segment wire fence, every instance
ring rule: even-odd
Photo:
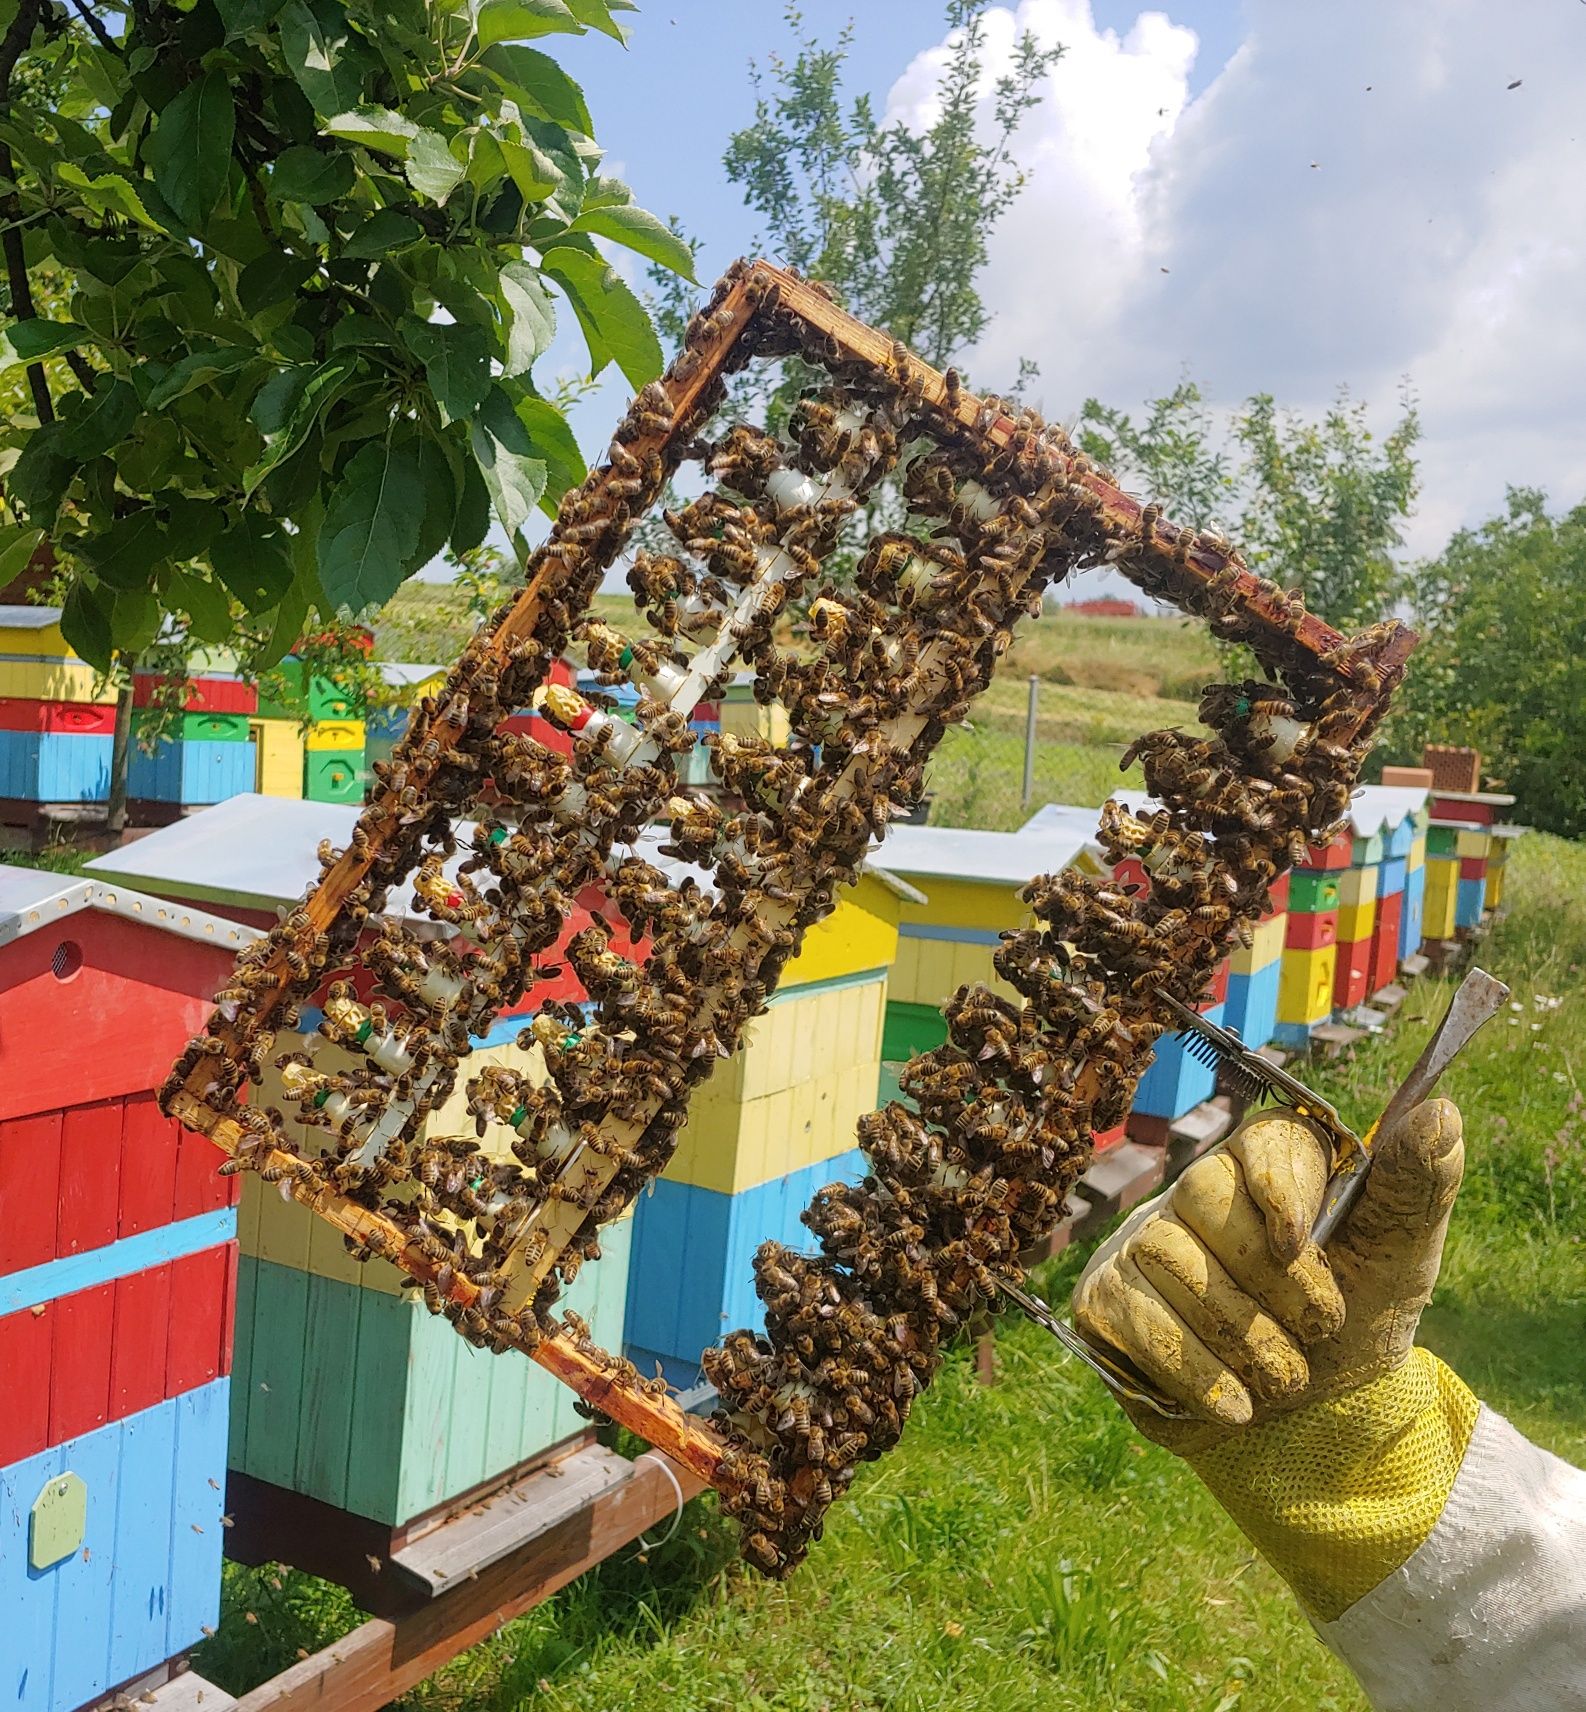
[[[975,707],[971,721],[949,733],[938,750],[927,781],[929,824],[996,830],[1015,830],[1047,802],[1097,808],[1117,790],[1144,786],[1138,766],[1123,770],[1120,764],[1130,744],[1152,726],[1175,721],[1162,716],[1180,712],[1178,705],[1153,698],[1135,698],[1051,684],[1033,676],[1026,684],[1001,684]],[[1193,707],[1182,712],[1193,719]]]

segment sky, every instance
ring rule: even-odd
[[[1030,399],[1052,419],[1069,420],[1088,395],[1130,410],[1192,375],[1220,411],[1261,390],[1314,415],[1345,385],[1385,429],[1408,385],[1423,415],[1422,490],[1405,551],[1434,554],[1456,528],[1492,514],[1509,484],[1544,486],[1560,506],[1586,497],[1586,120],[1579,79],[1586,62],[1586,0],[1184,0],[1150,11],[1114,0],[1022,0],[988,14],[987,82],[1022,29],[1065,49],[1018,141],[1031,182],[995,234],[980,288],[993,320],[963,371],[984,390],[1007,385],[1024,355],[1041,365]],[[755,248],[756,224],[720,167],[727,136],[754,114],[748,64],[790,43],[779,0],[655,0],[634,16],[627,51],[604,37],[554,38],[557,55],[584,86],[609,163],[644,205],[700,238],[702,279]],[[804,0],[804,22],[825,39],[854,20],[849,82],[906,124],[928,122],[946,29],[935,0]],[[624,402],[620,380],[581,405],[574,420],[587,453],[599,451]],[[570,318],[549,362],[571,372],[581,356]]]

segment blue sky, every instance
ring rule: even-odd
[[[1586,6],[1561,0],[1239,0],[1170,0],[1150,10],[1122,0],[1007,0],[987,13],[988,80],[1022,28],[1066,50],[1020,140],[1030,187],[994,236],[981,290],[994,322],[962,366],[980,388],[1006,385],[1023,355],[1042,365],[1033,401],[1052,418],[1066,421],[1089,394],[1132,410],[1190,373],[1222,414],[1260,390],[1313,417],[1346,385],[1386,427],[1409,384],[1423,417],[1422,490],[1406,551],[1435,553],[1455,528],[1492,514],[1509,483],[1544,486],[1561,505],[1586,495],[1586,125],[1578,74],[1586,59]],[[678,218],[703,244],[700,273],[709,279],[754,242],[754,224],[720,166],[727,136],[753,116],[747,65],[790,41],[778,0],[659,0],[634,16],[627,51],[601,35],[553,39],[556,53],[584,86],[608,160],[652,212]],[[856,17],[848,83],[901,123],[927,123],[944,28],[937,0],[806,1],[805,23],[825,39]],[[625,400],[620,378],[579,408],[574,421],[587,452],[597,455]],[[573,371],[583,355],[569,316],[548,367]]]

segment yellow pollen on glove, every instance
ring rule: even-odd
[[[1214,1495],[1318,1622],[1331,1622],[1408,1560],[1434,1528],[1457,1477],[1479,1410],[1478,1400],[1455,1374],[1429,1352],[1416,1348],[1399,1368],[1352,1390],[1230,1435],[1212,1448],[1187,1458]]]

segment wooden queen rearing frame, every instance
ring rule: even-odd
[[[1019,1273],[1018,1255],[1052,1228],[1097,1129],[1119,1120],[1167,1018],[1157,989],[1193,1003],[1233,935],[1265,907],[1268,882],[1338,819],[1414,637],[1390,622],[1347,641],[1244,565],[1221,538],[1168,525],[1026,409],[973,397],[795,276],[762,262],[734,265],[691,325],[681,356],[632,406],[603,465],[568,497],[519,594],[418,709],[344,851],[321,850],[323,877],[269,937],[244,953],[204,1036],[191,1043],[163,1091],[167,1109],[342,1231],[357,1254],[392,1260],[477,1344],[522,1351],[724,1495],[753,1562],[774,1575],[796,1566],[857,1464],[889,1449],[951,1330]],[[1139,854],[1152,878],[1144,890],[1062,873],[1030,883],[1035,927],[1004,936],[996,967],[1024,1002],[966,987],[948,1004],[949,1042],[910,1065],[901,1101],[860,1122],[869,1176],[821,1191],[807,1213],[817,1255],[765,1244],[755,1262],[767,1333],[735,1333],[703,1358],[721,1405],[708,1426],[553,1310],[560,1285],[599,1250],[599,1233],[670,1158],[692,1086],[736,1046],[810,924],[824,917],[892,818],[918,801],[930,750],[988,681],[1019,617],[1074,568],[1103,562],[1252,649],[1267,678],[1206,691],[1203,735],[1151,732],[1135,744],[1160,810],[1141,820],[1108,803],[1098,834],[1109,855]],[[596,882],[649,957],[641,967],[616,954],[600,919],[566,948],[596,1016],[549,1004],[519,1038],[544,1070],[466,1072],[469,1042],[534,985],[576,891]],[[792,746],[713,737],[711,763],[737,810],[675,795],[675,757],[693,745],[687,714],[742,660],[790,714]],[[598,582],[686,459],[718,484],[663,518],[678,551],[636,554],[628,581],[652,634],[631,640],[586,614]],[[781,441],[741,422],[706,440],[732,370],[787,356],[812,377]],[[842,588],[822,568],[875,485],[892,477],[910,509],[910,530],[877,532]],[[330,976],[357,969],[377,983],[367,1007],[332,980],[321,1030],[339,1053],[276,1052],[277,1031]],[[606,683],[632,682],[641,696],[633,725],[544,677],[575,636]],[[631,845],[654,819],[670,824],[670,852],[710,872],[711,888],[674,883]],[[573,739],[570,757],[497,727],[533,695]],[[421,1139],[422,1121],[461,1077],[478,1139]],[[793,601],[808,605],[813,653],[777,645],[777,619]],[[408,880],[431,935],[382,915],[391,887]],[[455,827],[476,821],[464,853]]]

